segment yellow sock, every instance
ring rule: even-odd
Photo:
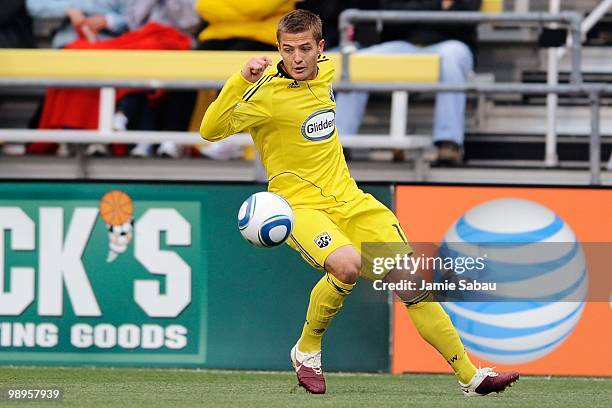
[[[421,301],[421,302],[407,306],[408,312],[415,326],[422,338],[434,347],[444,358],[451,366],[460,382],[466,385],[472,379],[476,372],[476,367],[472,364],[458,335],[450,319],[438,302],[432,301]]]
[[[347,284],[340,281],[331,274],[326,273],[313,288],[311,294],[305,322],[301,336],[298,342],[298,349],[303,352],[309,352],[321,350],[321,342],[323,334],[340,308],[342,307],[344,298],[352,291],[354,284]]]

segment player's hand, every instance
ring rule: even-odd
[[[272,65],[272,59],[268,56],[260,56],[262,57],[253,58],[249,60],[241,72],[242,76],[249,82],[253,83],[259,80],[268,66]]]

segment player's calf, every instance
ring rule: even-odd
[[[410,271],[401,269],[392,269],[382,280],[387,283],[397,283],[413,282],[413,287],[417,288],[413,290],[408,289],[394,290],[394,292],[406,306],[413,305],[425,300],[431,300],[430,296],[430,292],[420,289],[422,279],[420,273],[410,273]],[[402,287],[407,287],[407,285],[402,285]]]

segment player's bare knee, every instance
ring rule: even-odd
[[[326,270],[335,277],[339,280],[344,283],[351,284],[356,282],[359,275],[360,269],[360,259],[354,260],[356,259],[346,258],[344,259],[336,259],[332,262],[326,262]]]
[[[325,269],[343,283],[351,284],[356,282],[361,269],[361,259],[359,254],[356,250],[348,248],[341,248],[330,255],[325,263]]]
[[[360,267],[361,266],[354,262],[346,262],[342,264],[335,271],[331,273],[343,283],[351,284],[356,282],[359,275]]]

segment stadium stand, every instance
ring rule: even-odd
[[[471,96],[469,100],[466,141],[469,153],[466,172],[472,172],[471,167],[484,166],[508,167],[527,166],[541,167],[542,161],[545,109],[541,97],[516,95],[511,94],[482,97]],[[478,82],[504,81],[530,83],[543,82],[545,70],[545,50],[541,50],[538,44],[539,28],[503,25],[481,24],[479,31],[478,65],[473,81]],[[584,99],[562,98],[558,118],[560,157],[565,167],[584,167],[587,156],[588,108]],[[411,94],[407,134],[424,135],[431,133],[431,112],[433,98],[430,93]],[[380,94],[375,97],[368,107],[361,132],[365,135],[390,133],[390,96]],[[605,45],[606,22],[606,17],[591,31],[599,34],[595,39],[591,33],[587,38],[584,66],[601,67],[608,49]],[[32,108],[26,101],[14,109],[14,99],[8,108],[4,103],[0,113],[1,128],[24,128]],[[514,11],[528,3],[528,11],[545,11],[549,4],[545,1],[510,1],[484,0],[482,10],[487,12]],[[602,109],[603,159],[609,155],[609,140],[611,125],[606,99],[604,97]],[[118,76],[131,69],[134,77],[143,78],[143,72],[138,72],[143,60],[132,67],[119,59],[121,70],[109,69],[110,65],[92,64],[100,75],[105,69]],[[207,80],[222,80],[228,76],[220,64],[213,64],[205,69]],[[165,79],[159,76],[164,64],[151,55],[147,65],[150,78]],[[596,1],[582,0],[563,7],[585,14],[596,5]],[[391,157],[388,147],[381,146],[368,159],[388,161]],[[379,175],[364,175],[369,179],[385,178],[390,169],[397,168],[391,163],[380,163],[381,171]],[[416,177],[409,166],[397,167],[401,180],[410,180]],[[568,59],[567,55],[561,61],[561,83],[567,75]],[[602,74],[585,70],[585,80],[601,80]],[[433,173],[454,179],[453,172],[440,169]],[[463,180],[476,179],[484,173],[475,168],[474,173]],[[41,39],[41,22],[36,22],[35,29]],[[185,60],[194,61],[199,56],[190,54]],[[355,63],[353,69],[358,70],[366,65]],[[250,168],[249,163],[239,163],[245,170]],[[366,168],[372,163],[354,164]],[[77,67],[79,63],[77,58],[70,66]],[[23,88],[26,94],[32,92],[31,88]],[[36,72],[30,71],[26,76],[35,76]],[[3,71],[0,76],[14,75]],[[233,59],[231,53],[222,58]],[[60,63],[57,75],[62,76]],[[180,69],[188,76],[189,70]],[[2,69],[11,69],[7,63]],[[77,174],[70,169],[67,174]],[[54,65],[46,63],[46,69]],[[174,65],[170,57],[168,64]],[[15,51],[16,55],[27,56]],[[73,72],[65,77],[77,74]],[[10,92],[16,92],[12,86]]]
[[[477,97],[472,94],[468,104],[466,138],[467,165],[487,166],[540,165],[543,156],[546,127],[546,114],[545,97],[513,94]],[[479,83],[504,82],[531,83],[546,83],[547,50],[538,44],[540,28],[506,24],[496,24],[482,23],[479,28],[479,41],[476,67],[472,81]],[[560,98],[557,117],[558,153],[563,164],[571,167],[579,166],[587,160],[590,119],[587,98]],[[609,30],[605,17],[587,34],[583,52],[582,69],[586,82],[609,82],[606,71],[610,69],[608,63],[611,51],[604,41]],[[432,130],[431,112],[433,103],[433,94],[411,95],[408,123],[408,133],[422,134]],[[370,133],[383,128],[387,122],[386,95],[376,97],[369,105],[361,132]],[[504,11],[514,11],[516,7],[526,5],[530,8],[516,11],[548,11],[548,1],[519,2],[515,1],[495,2],[484,1],[482,10],[493,12]],[[605,101],[601,111],[601,129],[603,137],[602,159],[606,160],[610,155],[610,135],[612,131],[611,113]],[[562,10],[576,11],[585,16],[600,2],[587,0],[563,4]],[[568,83],[570,64],[570,57],[567,52],[559,62],[560,83]]]
[[[469,116],[467,134],[468,154],[473,164],[495,164],[502,160],[506,163],[513,160],[524,163],[541,159],[543,155],[543,139],[546,132],[546,97],[525,95],[497,95],[478,100],[478,104],[474,102]],[[547,50],[538,44],[540,29],[521,27],[481,27],[479,34],[479,51],[477,72],[491,75],[497,81],[546,84]],[[558,155],[561,161],[570,166],[577,165],[587,159],[590,121],[588,102],[587,98],[560,97],[557,112]],[[612,55],[612,50],[605,39],[610,34],[609,17],[608,13],[585,37],[582,52],[582,71],[585,82],[610,82],[610,66],[606,62]],[[610,157],[610,137],[612,133],[612,112],[608,106],[609,102],[605,98],[601,109],[602,159]],[[581,0],[562,3],[562,11],[576,11],[586,17],[600,2],[596,0]],[[570,57],[566,52],[559,62],[559,83],[567,83],[569,78]],[[549,1],[533,0],[528,2],[530,11],[548,11]],[[505,1],[506,10],[512,10],[517,1]],[[421,117],[418,111],[413,110],[415,122]]]
[[[0,68],[0,78],[28,79],[43,78],[50,80],[68,79],[85,81],[104,80],[144,81],[148,80],[155,81],[171,80],[176,81],[197,80],[217,81],[217,87],[232,73],[238,70],[251,53],[247,52],[214,52],[131,51],[48,50],[5,50],[0,52],[0,58],[7,62]],[[374,81],[387,82],[391,81],[431,83],[437,81],[439,58],[434,55],[404,56],[388,55],[367,56],[351,55],[351,74],[354,81]],[[421,157],[420,151],[430,145],[426,138],[411,138],[392,142],[393,147],[412,148]],[[101,115],[105,118],[99,127],[103,129],[110,129],[114,97],[102,98]],[[360,136],[352,141],[363,147],[379,146],[386,144],[378,135],[369,138]],[[37,131],[28,134],[39,136],[45,135],[52,139],[71,133],[60,131]],[[341,60],[338,54],[330,53],[330,58],[337,64],[336,74],[339,79],[341,71]],[[197,134],[184,133],[180,142],[191,143],[199,139]],[[170,133],[156,132],[147,136],[157,142],[165,139]],[[377,68],[391,63],[400,69],[382,71]],[[137,142],[143,134],[135,134],[130,141]],[[12,131],[12,134],[23,134],[29,131]],[[85,137],[93,135],[84,131],[79,134]],[[172,139],[179,141],[179,135],[171,134]],[[145,73],[141,70],[142,66],[150,67]],[[10,130],[5,130],[3,134],[8,135]]]

